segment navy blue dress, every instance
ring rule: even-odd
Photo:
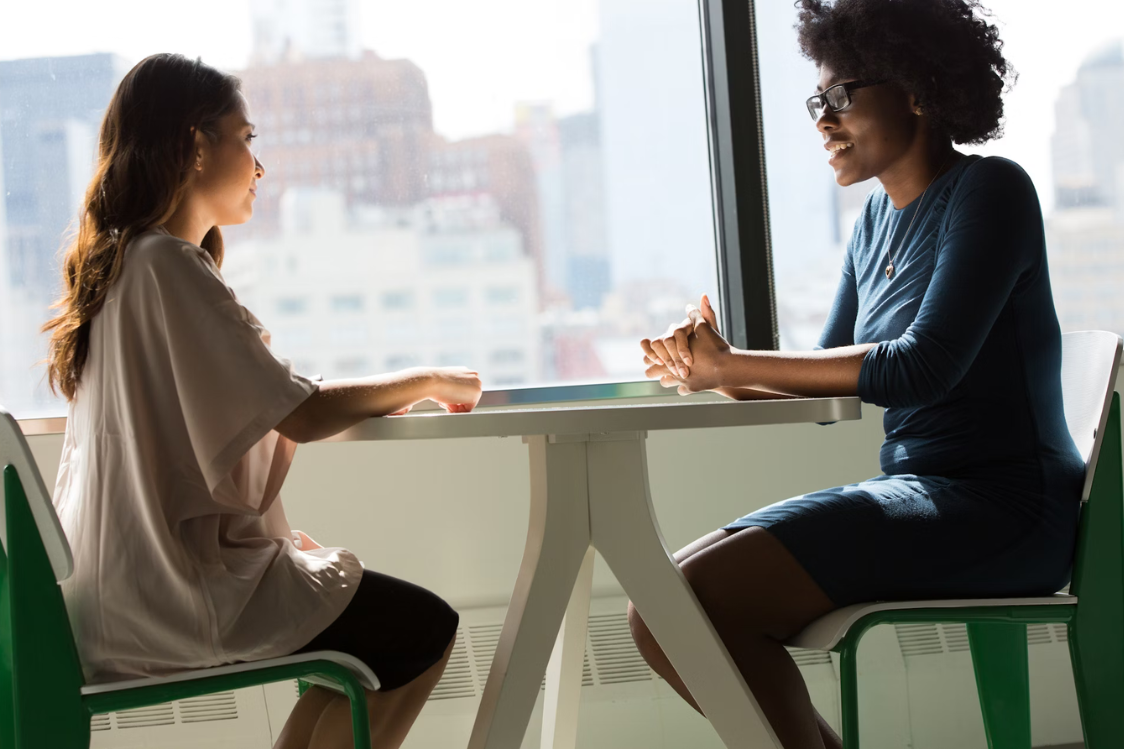
[[[852,234],[837,294],[820,341],[823,348],[877,341],[862,363],[858,389],[863,400],[884,407],[885,440],[879,456],[884,475],[863,482],[799,496],[761,509],[725,527],[730,531],[757,525],[777,536],[837,606],[876,600],[1037,595],[1051,594],[1068,583],[1074,549],[1084,466],[1065,425],[1060,384],[1061,335],[1050,289],[1041,209],[1031,179],[1018,165],[1004,158],[965,156],[931,185],[924,197],[897,211],[881,186],[871,193]],[[920,210],[905,242],[894,254],[895,276],[886,279],[887,245],[898,246],[914,213]]]

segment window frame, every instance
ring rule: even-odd
[[[756,0],[699,0],[702,32],[715,229],[718,258],[720,301],[720,322],[731,345],[742,349],[779,350],[779,339],[772,254],[755,8]]]

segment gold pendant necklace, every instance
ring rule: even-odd
[[[920,212],[926,192],[946,166],[953,150],[946,157],[940,168],[937,171],[923,192],[919,200],[917,209],[913,215],[905,233],[899,242],[896,249],[900,250],[909,234],[913,223]],[[888,249],[888,264],[885,269],[885,274],[888,279],[892,279],[895,272],[895,268],[893,260],[894,249]]]

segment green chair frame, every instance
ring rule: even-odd
[[[793,646],[832,650],[840,655],[840,679],[843,748],[859,748],[859,728],[857,654],[861,638],[876,625],[906,623],[965,623],[989,749],[1031,749],[1031,730],[1027,624],[1065,623],[1086,749],[1118,749],[1124,745],[1124,732],[1119,723],[1124,710],[1124,470],[1122,466],[1120,395],[1112,392],[1106,420],[1102,415],[1099,449],[1093,448],[1090,467],[1093,473],[1087,501],[1082,510],[1070,593],[1052,598],[980,601],[924,602],[854,606],[855,618],[842,626],[846,631],[827,647],[819,648],[803,633],[788,643]],[[1116,337],[1115,370],[1120,358],[1120,338]],[[1077,333],[1066,336],[1100,336],[1103,343],[1105,334]],[[1116,381],[1113,370],[1108,388]]]
[[[842,733],[844,749],[859,748],[857,652],[861,638],[875,625],[902,623],[965,623],[989,749],[1031,749],[1031,732],[1027,624],[1067,624],[1069,646],[1086,749],[1119,749],[1124,743],[1120,717],[1124,712],[1124,478],[1122,474],[1119,394],[1115,394],[1090,499],[1082,514],[1071,592],[1077,601],[1058,604],[889,610],[872,613],[857,621],[833,650],[840,654]]]
[[[295,661],[284,658],[188,672],[168,677],[122,683],[123,689],[113,685],[87,686],[59,584],[69,573],[69,547],[51,557],[40,533],[44,518],[58,526],[49,502],[34,512],[15,462],[22,464],[27,480],[43,486],[20,433],[22,456],[3,455],[3,520],[0,554],[0,747],[18,749],[89,749],[92,716],[154,705],[171,701],[304,677],[343,692],[350,701],[355,749],[372,749],[365,688],[356,673],[340,663],[324,659]],[[0,430],[17,427],[9,414],[0,409]],[[65,574],[55,574],[61,566]]]

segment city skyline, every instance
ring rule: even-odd
[[[636,339],[682,314],[682,301],[704,291],[714,294],[714,253],[698,39],[685,22],[662,28],[673,0],[648,5],[630,0],[604,0],[603,9],[617,31],[581,50],[591,90],[602,92],[583,109],[561,113],[553,96],[509,102],[506,125],[496,131],[454,140],[436,131],[432,112],[439,107],[425,71],[408,57],[388,59],[372,51],[356,50],[352,37],[335,33],[349,11],[349,0],[260,0],[253,65],[239,70],[264,147],[266,170],[253,223],[225,232],[233,276],[262,290],[254,277],[234,272],[239,257],[296,237],[285,228],[287,213],[311,215],[301,201],[318,201],[306,187],[338,194],[349,217],[369,217],[389,207],[443,206],[489,198],[499,214],[498,231],[518,230],[520,251],[533,260],[535,289],[517,293],[531,313],[487,307],[536,332],[536,346],[475,354],[469,365],[497,369],[492,385],[564,380],[633,379],[643,374]],[[38,134],[49,107],[45,100],[57,85],[52,71],[96,60],[123,58],[104,54],[90,57],[47,57],[0,63],[0,73],[27,68],[33,75],[10,76],[29,105],[2,111],[23,130]],[[322,336],[294,336],[279,303],[268,302],[259,312],[268,327],[282,319],[277,340],[284,354],[306,363],[325,360],[324,351],[311,352],[325,341],[362,339],[380,347],[378,335],[336,334],[337,317],[319,318],[326,327]],[[20,301],[8,294],[4,318],[24,320],[20,328],[32,338],[6,357],[5,370],[21,370],[42,356],[27,356],[46,342],[35,333],[47,316],[47,299]],[[354,376],[358,361],[377,371],[393,366],[445,364],[451,353],[426,349],[429,353],[334,357],[325,368],[327,376]],[[26,224],[58,241],[67,221],[27,212],[7,195],[8,208],[17,208],[7,229]],[[44,409],[53,403],[35,369],[11,376]],[[79,177],[50,183],[54,194],[71,194],[64,214],[77,214]],[[396,244],[400,252],[424,251],[430,229],[414,222],[410,240]],[[477,283],[459,290],[447,287],[449,298],[490,298],[494,292]],[[40,274],[58,284],[57,257],[38,253]],[[128,62],[109,83],[99,104],[85,109],[95,122]],[[291,30],[324,10],[324,29]],[[654,32],[638,39],[623,33],[636,20]],[[658,62],[637,69],[633,62],[661,48]],[[47,188],[24,180],[23,191],[42,198]],[[364,246],[359,234],[332,234],[355,247]],[[43,159],[32,150],[19,149],[26,166]],[[309,234],[300,242],[331,243],[328,235]],[[595,56],[609,59],[607,77],[592,63]],[[336,271],[338,284],[353,284],[353,274]],[[421,287],[429,280],[423,273],[408,281]],[[325,286],[313,297],[339,297]],[[284,7],[291,17],[273,17],[275,7]],[[367,299],[358,304],[373,311],[379,306]],[[614,205],[620,217],[613,237]],[[450,239],[434,239],[448,251]],[[315,55],[302,47],[318,44]]]
[[[361,0],[359,6],[360,43],[389,59],[408,57],[427,70],[435,100],[435,129],[446,137],[457,139],[512,128],[510,102],[552,100],[559,117],[591,108],[594,95],[587,49],[601,34],[602,16],[598,0],[483,0],[470,4],[438,1],[399,3],[383,0]],[[242,69],[250,62],[253,40],[250,1],[197,0],[191,12],[169,25],[159,5],[137,0],[115,0],[116,13],[107,13],[97,4],[66,0],[48,4],[7,4],[0,8],[0,55],[7,59],[113,51],[135,61],[155,52],[178,51],[227,69]],[[1074,76],[1087,52],[1124,33],[1124,7],[1116,0],[1082,0],[1074,4],[1075,16],[1098,19],[1095,29],[1076,22],[1058,24],[1047,3],[1022,0],[987,0],[984,5],[993,11],[1005,43],[1004,53],[1020,73],[1020,81],[1006,97],[1007,127],[1005,138],[982,149],[999,155],[1024,154],[1020,161],[1042,193],[1044,210],[1053,207],[1049,152],[1035,153],[1034,145],[1049,139],[1052,121],[1035,92],[1059,89]],[[762,59],[762,81],[803,68],[807,71],[786,104],[797,109],[815,84],[814,68],[795,53],[794,10],[790,3],[757,3],[760,44],[786,45],[790,53],[781,67]],[[474,44],[464,29],[480,28],[483,22],[504,44]],[[460,83],[466,77],[488,83],[485,97]],[[696,14],[694,0],[680,0],[668,6]],[[26,34],[26,29],[51,28],[50,35]],[[781,23],[768,24],[765,14],[781,14]],[[518,54],[522,64],[511,67],[508,56]],[[1050,54],[1041,54],[1043,40],[1049,40]],[[814,129],[807,148],[816,151]],[[105,39],[114,39],[114,50],[105,49]],[[56,24],[61,13],[69,23]]]

